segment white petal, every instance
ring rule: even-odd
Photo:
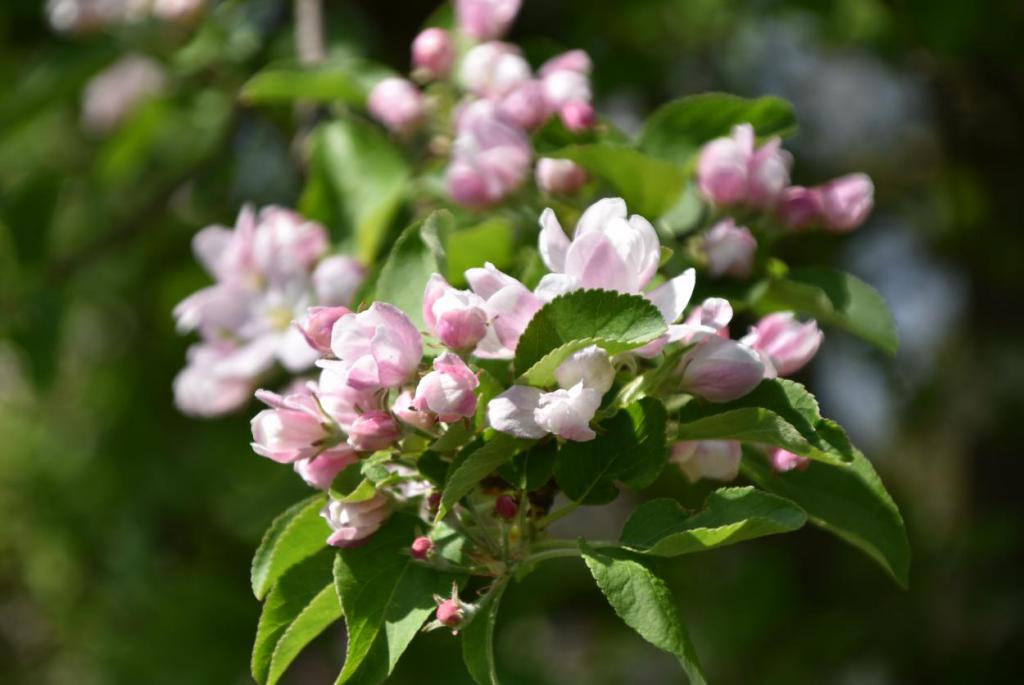
[[[490,401],[487,410],[488,422],[495,430],[523,438],[540,438],[547,432],[538,425],[534,418],[534,413],[540,400],[541,390],[528,386],[514,385]]]
[[[601,231],[607,222],[614,218],[626,219],[627,209],[625,201],[621,198],[603,198],[586,209],[578,222],[573,237],[577,237],[593,231]]]
[[[680,318],[692,295],[695,285],[695,270],[691,268],[647,294],[647,299],[659,310],[667,324],[672,324]]]
[[[560,295],[579,289],[582,284],[574,277],[566,274],[558,273],[553,273],[544,275],[534,291],[534,294],[539,298],[545,302],[549,302]]]
[[[541,230],[538,241],[541,258],[551,272],[564,272],[565,256],[569,248],[570,242],[554,213],[550,208],[546,208],[542,213],[539,220]]]

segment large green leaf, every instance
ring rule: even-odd
[[[600,426],[597,439],[587,442],[566,442],[560,450],[555,465],[555,477],[559,486],[570,499],[582,503],[594,504],[607,502],[615,498],[619,492],[614,482],[621,482],[638,489],[649,486],[660,474],[667,460],[665,408],[659,400],[652,398],[643,398],[620,411]]]
[[[258,104],[287,103],[300,101],[328,103],[338,101],[360,106],[366,101],[367,91],[361,82],[346,70],[333,65],[309,69],[297,66],[293,67],[274,67],[266,69],[256,74],[243,85],[239,94],[240,99],[247,103]]]
[[[809,267],[790,271],[786,277],[772,280],[762,296],[754,304],[754,308],[760,313],[784,310],[794,310],[813,317],[822,323],[834,325],[862,338],[890,354],[895,354],[898,347],[898,333],[894,319],[881,295],[872,287],[854,276],[837,270],[821,267]]]
[[[501,598],[507,585],[508,579],[497,580],[494,586],[477,605],[477,610],[469,624],[462,631],[462,645],[463,659],[470,674],[478,685],[499,685],[495,666],[493,636]]]
[[[488,261],[503,270],[508,268],[515,255],[515,234],[512,225],[507,219],[496,217],[484,221],[476,225],[454,232],[447,244],[447,279],[454,287],[466,287],[465,271],[470,268],[483,266]]]
[[[653,220],[665,213],[679,201],[685,185],[687,176],[683,168],[676,164],[649,156],[631,147],[606,143],[595,143],[570,146],[547,153],[550,157],[571,159],[595,176],[607,182],[625,199],[630,210]]]
[[[382,268],[376,285],[376,299],[393,304],[403,310],[421,331],[425,325],[422,313],[423,296],[427,281],[434,272],[445,273],[445,254],[443,246],[454,223],[452,215],[446,210],[437,210],[423,221],[415,223],[406,228],[395,243]]]
[[[444,518],[454,505],[485,477],[510,460],[517,454],[533,445],[537,441],[518,438],[502,433],[496,433],[491,440],[468,452],[451,465],[443,491],[437,515],[438,522]]]
[[[514,367],[525,383],[537,386],[554,384],[554,372],[562,362],[575,351],[596,344],[612,355],[642,346],[657,338],[665,332],[666,324],[657,309],[643,297],[601,290],[580,290],[559,296],[542,307],[530,321],[517,346]]]
[[[299,652],[328,626],[340,618],[342,614],[332,577],[333,550],[324,550],[292,567],[281,577],[265,601],[259,622],[252,655],[251,668],[254,679],[262,685],[276,683]]]
[[[910,562],[910,548],[901,514],[869,461],[859,451],[853,450],[854,459],[847,463],[832,464],[814,461],[804,470],[775,473],[762,455],[747,453],[742,464],[743,473],[765,490],[789,499],[806,511],[812,523],[836,535],[862,550],[875,560],[903,587],[907,586]]]
[[[730,545],[754,538],[793,531],[803,526],[808,516],[799,507],[784,498],[769,494],[748,486],[718,489],[710,494],[702,510],[695,514],[689,514],[673,499],[657,499],[643,504],[635,510],[625,525],[619,540],[625,545],[643,553],[659,556],[675,556]]]
[[[319,156],[327,183],[341,208],[341,212],[350,230],[350,243],[361,260],[368,264],[374,262],[383,243],[405,193],[409,170],[407,162],[391,140],[381,130],[369,123],[354,119],[337,119],[319,127],[314,142],[314,155]]]
[[[796,454],[812,458],[828,460],[835,459],[815,447],[802,436],[800,432],[775,412],[761,408],[739,408],[699,418],[680,424],[676,437],[682,441],[715,440],[733,440],[752,443],[760,443],[782,447]]]
[[[253,558],[251,570],[251,583],[254,594],[259,599],[263,599],[278,579],[290,568],[323,548],[329,531],[319,514],[326,501],[325,495],[318,494],[297,503],[278,516],[265,533]]]
[[[597,584],[618,616],[648,642],[678,658],[692,685],[702,685],[706,682],[687,632],[677,613],[674,600],[666,583],[648,567],[627,553],[617,550],[592,550],[581,541],[580,547],[584,560]]]
[[[704,144],[713,139],[727,135],[735,124],[751,123],[759,136],[786,135],[795,130],[795,118],[792,105],[786,101],[775,97],[748,99],[722,93],[707,93],[677,99],[662,106],[649,117],[638,141],[639,148],[648,155],[681,163],[689,161]]]
[[[398,660],[425,621],[435,609],[433,594],[448,594],[454,578],[416,563],[405,552],[416,534],[417,519],[408,515],[397,513],[363,545],[338,551],[334,566],[335,585],[344,613],[348,634],[346,660],[336,683],[371,685],[383,682],[393,670]]]

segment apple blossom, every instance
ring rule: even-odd
[[[446,30],[435,27],[430,27],[418,34],[411,45],[412,63],[417,70],[428,78],[433,79],[443,78],[448,75],[453,65],[455,57],[455,48],[449,34]]]
[[[476,46],[469,50],[463,58],[460,66],[459,77],[461,84],[466,90],[483,97],[498,97],[508,94],[516,87],[529,81],[531,77],[530,66],[520,53],[519,48],[509,43],[497,42],[488,42]]]
[[[559,110],[559,116],[566,127],[573,132],[579,132],[584,131],[594,126],[597,122],[596,114],[591,104],[581,101],[576,100],[565,103]]]
[[[479,384],[478,378],[460,357],[450,352],[444,352],[433,361],[433,370],[424,376],[418,384],[412,406],[419,411],[430,411],[436,414],[441,421],[449,423],[475,415],[477,399],[474,393]]]
[[[382,79],[371,91],[367,103],[368,109],[372,116],[383,124],[393,133],[403,136],[408,135],[422,123],[425,107],[423,96],[414,84],[406,79],[395,77]]]
[[[818,223],[821,219],[823,211],[821,193],[819,189],[799,186],[790,186],[784,192],[776,209],[780,221],[789,228],[797,230],[803,229]]]
[[[542,394],[539,399],[534,415],[535,422],[547,432],[554,434],[567,440],[586,441],[593,439],[596,435],[589,425],[601,403],[603,393],[595,389],[587,388],[581,382],[568,389],[560,389]]]
[[[564,361],[560,365],[555,371],[555,377],[560,386],[565,389],[571,388],[581,382],[584,387],[598,391],[602,395],[610,389],[614,381],[615,373],[607,352],[595,344],[575,352]]]
[[[307,342],[313,349],[322,354],[330,352],[330,346],[333,326],[335,322],[343,316],[350,313],[349,309],[343,306],[329,307],[317,307],[308,308],[306,317],[294,324],[304,337]]]
[[[781,473],[796,470],[804,470],[810,466],[810,459],[780,448],[772,448],[769,452],[769,460],[774,471]]]
[[[425,290],[423,304],[423,316],[429,330],[445,345],[456,350],[472,349],[483,339],[487,332],[488,320],[484,300],[473,292],[458,290],[449,285],[442,276],[436,273],[430,277]]]
[[[682,389],[713,402],[726,402],[744,396],[756,387],[762,379],[765,368],[758,355],[747,347],[735,341],[713,336],[699,342],[683,356],[680,365],[682,376]]]
[[[392,416],[389,412],[378,410],[373,410],[360,415],[352,423],[348,431],[348,444],[354,449],[361,452],[373,452],[385,449],[390,446],[401,437],[401,430]]]
[[[322,366],[341,366],[346,373],[347,383],[358,390],[367,390],[395,387],[402,384],[417,369],[423,353],[422,339],[412,322],[401,310],[387,303],[375,302],[366,310],[357,314],[349,313],[338,320],[333,327],[331,349],[340,362],[320,362]]]
[[[865,174],[855,173],[835,179],[820,186],[822,213],[826,228],[835,232],[848,232],[860,226],[872,210],[874,199],[874,187],[870,178]]]
[[[499,37],[505,33],[520,9],[521,0],[456,0],[456,15],[460,29],[469,36],[478,40],[489,40]]]
[[[410,555],[416,559],[423,560],[427,558],[434,549],[434,545],[430,538],[425,536],[416,537],[410,546]]]
[[[81,120],[83,128],[96,134],[107,134],[116,128],[145,102],[162,93],[167,88],[167,77],[164,68],[150,57],[134,54],[122,58],[101,72],[87,83],[83,92]]]
[[[478,357],[496,359],[512,359],[520,337],[533,316],[543,304],[542,300],[517,280],[505,274],[488,262],[483,268],[471,268],[464,273],[474,293],[483,299],[490,326],[485,336],[478,345],[474,353]]]
[[[314,269],[312,275],[312,281],[318,304],[335,306],[340,305],[350,306],[354,304],[353,300],[357,291],[365,280],[367,273],[366,267],[355,258],[345,255],[332,255],[323,258]]]
[[[536,165],[535,176],[538,187],[546,193],[571,195],[581,188],[586,182],[588,177],[584,169],[571,160],[566,159],[540,158]]]
[[[394,415],[403,422],[415,428],[428,433],[434,430],[438,421],[437,415],[427,411],[416,410],[413,405],[414,397],[413,392],[405,389],[394,401],[391,410]]]
[[[729,218],[717,223],[704,237],[701,243],[702,249],[707,258],[709,273],[716,278],[725,275],[743,279],[748,277],[752,270],[757,246],[757,242],[747,227],[737,227],[733,219]]]
[[[309,486],[321,490],[328,490],[336,476],[347,467],[359,460],[357,455],[348,445],[340,445],[325,451],[314,457],[299,460],[293,463],[294,470]]]
[[[453,146],[453,157],[446,173],[446,184],[453,199],[463,205],[478,208],[497,203],[522,184],[529,173],[532,153],[529,139],[522,130],[501,117],[494,103],[481,99],[464,108],[459,118],[458,133]]]
[[[736,441],[722,440],[679,441],[672,447],[670,461],[677,465],[690,482],[696,482],[703,478],[722,481],[731,481],[737,477],[742,454],[740,443]]]
[[[255,453],[281,463],[291,463],[303,459],[311,459],[340,438],[320,409],[314,396],[304,393],[282,396],[266,390],[257,390],[256,397],[270,407],[258,413],[251,421],[253,441],[251,445]]]
[[[370,537],[380,528],[390,515],[391,509],[389,500],[383,493],[379,492],[368,500],[356,502],[348,502],[332,499],[324,508],[321,513],[332,531],[326,542],[332,546],[344,548],[356,546]]]
[[[766,377],[785,376],[791,375],[804,367],[815,355],[823,339],[823,334],[813,319],[801,324],[791,312],[778,312],[762,318],[740,342],[759,353],[765,366]]]
[[[781,140],[775,136],[760,147],[756,147],[754,129],[750,124],[740,124],[733,128],[730,136],[718,138],[708,143],[702,148],[698,161],[698,184],[703,194],[717,205],[743,204],[762,209],[770,209],[776,204],[789,182],[789,169],[792,163],[792,156],[781,148]]]

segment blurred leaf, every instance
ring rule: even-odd
[[[480,223],[474,226],[456,231],[451,235],[447,243],[448,268],[446,274],[447,279],[454,287],[464,287],[466,283],[464,272],[469,268],[481,267],[487,262],[491,262],[498,268],[504,270],[510,265],[515,254],[515,238],[512,226],[507,219],[493,218]]]
[[[0,221],[10,228],[13,237],[17,262],[22,265],[31,265],[42,261],[47,255],[52,227],[64,178],[58,175],[39,171],[22,179],[6,188],[0,199]]]
[[[647,487],[657,479],[667,460],[666,431],[666,411],[661,402],[653,398],[643,398],[602,423],[594,440],[586,442],[566,442],[561,448],[555,463],[555,477],[559,486],[569,498],[579,503],[598,504],[610,501],[619,494],[615,483],[620,482],[637,489]]]
[[[720,488],[709,495],[702,510],[696,514],[689,514],[673,499],[656,499],[640,505],[631,515],[624,526],[620,539],[623,544],[643,553],[658,556],[675,556],[729,545],[755,538],[797,530],[806,523],[807,515],[792,502],[763,492],[752,487]]]
[[[440,521],[462,497],[469,493],[481,480],[517,454],[532,445],[536,441],[517,438],[503,433],[496,433],[493,438],[481,446],[466,453],[465,458],[458,463],[453,463],[449,470],[449,474],[444,487],[436,520]]]
[[[593,175],[606,181],[625,199],[631,211],[652,219],[659,217],[670,209],[680,200],[687,178],[684,168],[673,163],[652,157],[630,147],[605,143],[596,143],[565,147],[548,153],[550,157],[572,159]]]
[[[344,612],[348,638],[345,664],[336,682],[366,685],[381,683],[386,679],[424,622],[435,609],[433,595],[449,593],[454,578],[417,564],[405,552],[416,534],[417,518],[396,512],[388,522],[363,545],[338,551],[334,566],[335,584]]]
[[[735,124],[751,123],[758,136],[789,135],[796,129],[794,110],[790,103],[777,97],[764,97],[756,99],[747,99],[723,93],[708,93],[681,98],[663,105],[649,117],[638,141],[639,150],[649,155],[683,164],[689,162],[703,144],[715,138],[728,135]]]
[[[363,106],[368,93],[360,81],[345,69],[335,65],[314,68],[292,67],[272,67],[257,73],[242,86],[239,96],[243,101],[252,104],[288,103],[297,101],[320,102],[327,103],[341,101],[354,106]]]
[[[254,679],[262,685],[276,683],[299,652],[328,626],[341,618],[342,612],[334,586],[332,574],[333,550],[323,549],[319,553],[294,566],[283,575],[267,597],[260,618],[252,654],[251,668]]]
[[[418,329],[423,330],[425,326],[422,311],[423,296],[426,285],[432,273],[446,273],[446,258],[443,247],[454,223],[452,215],[446,210],[437,210],[421,222],[415,223],[406,228],[395,243],[382,266],[376,289],[376,300],[388,302],[403,310]]]
[[[500,685],[496,673],[494,654],[494,631],[501,598],[508,583],[508,579],[498,580],[479,603],[471,621],[462,631],[462,650],[464,662],[473,680],[479,685]]]
[[[554,372],[561,363],[574,352],[591,345],[598,345],[613,355],[645,345],[663,334],[667,328],[664,319],[655,307],[643,297],[600,290],[578,290],[558,297],[543,306],[531,319],[517,346],[514,365],[523,382],[537,386],[554,384]]]
[[[585,562],[600,589],[618,616],[648,642],[678,658],[692,685],[704,685],[705,681],[694,647],[677,613],[674,598],[665,582],[641,562],[618,550],[593,550],[581,541],[580,548]]]
[[[775,311],[794,310],[813,317],[823,324],[832,324],[864,339],[890,354],[895,354],[898,348],[898,333],[895,322],[883,298],[873,287],[853,276],[837,270],[821,267],[810,267],[790,271],[786,278],[772,280],[766,292],[754,304],[755,310],[762,314]]]
[[[512,486],[521,490],[532,491],[541,487],[552,477],[556,458],[558,451],[558,443],[554,441],[547,441],[517,455],[510,461],[504,464],[498,469],[499,474]]]
[[[266,531],[252,560],[251,583],[254,595],[261,600],[287,570],[324,547],[328,529],[319,514],[326,501],[325,495],[317,494],[294,505],[278,516]]]

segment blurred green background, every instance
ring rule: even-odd
[[[864,229],[841,239],[809,237],[785,244],[791,263],[834,261],[880,288],[901,328],[902,350],[891,360],[835,330],[803,378],[874,461],[904,513],[915,552],[909,591],[901,591],[866,557],[816,529],[681,559],[666,568],[686,621],[714,683],[1006,683],[1020,680],[1015,662],[1024,639],[1020,425],[1024,412],[1024,299],[1024,5],[1017,0],[844,0],[817,2],[710,0],[528,0],[510,38],[538,56],[560,46],[586,48],[594,58],[598,109],[629,131],[658,103],[684,94],[721,88],[744,95],[779,94],[794,101],[802,130],[788,145],[796,155],[795,180],[810,184],[855,169],[876,179],[878,209]],[[141,24],[80,37],[54,32],[40,2],[5,2],[0,11],[0,421],[0,683],[244,683],[259,607],[247,586],[250,555],[271,517],[306,491],[298,477],[248,451],[248,413],[216,421],[189,420],[173,409],[170,388],[190,340],[176,336],[169,310],[205,280],[188,247],[192,233],[210,222],[231,222],[242,201],[294,203],[301,185],[287,114],[240,107],[234,96],[243,81],[268,60],[293,54],[290,4],[281,0],[221,2],[193,28]],[[682,680],[674,662],[617,622],[579,562],[566,559],[510,589],[498,635],[499,668],[509,683],[668,683]],[[405,70],[409,43],[435,3],[327,0],[329,43]],[[83,84],[129,50],[146,53],[168,67],[168,89],[107,135],[82,132],[80,106]],[[416,642],[395,673],[395,683],[468,683],[456,641],[438,631]],[[285,680],[294,683],[331,683],[345,651],[341,626],[318,640]],[[564,522],[564,530],[613,535],[629,504]],[[677,494],[689,487],[678,476],[660,486]]]

